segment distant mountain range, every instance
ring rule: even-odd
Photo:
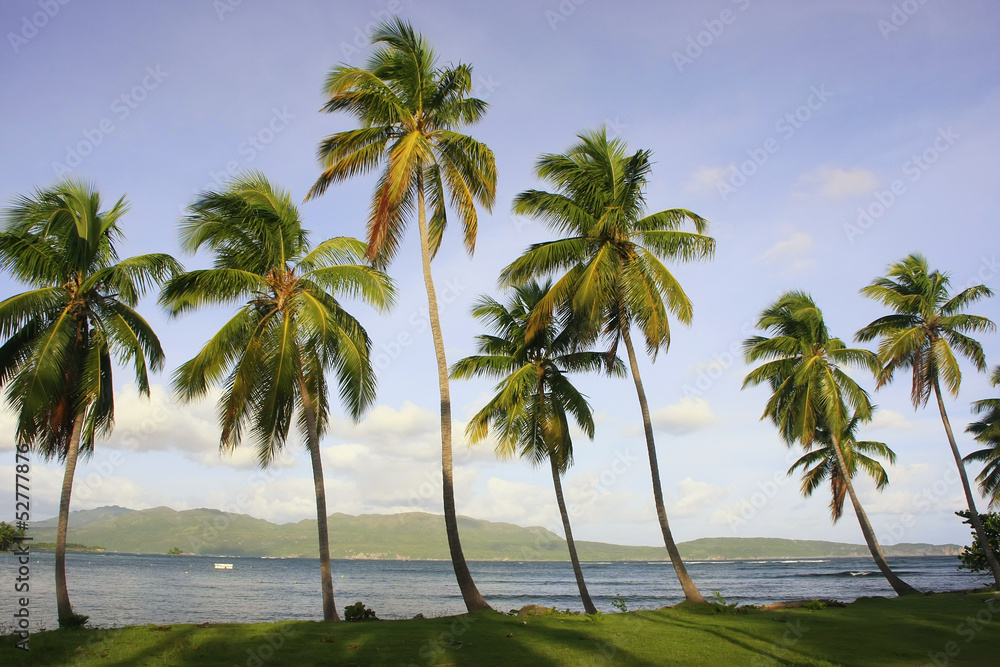
[[[175,548],[189,554],[229,556],[318,557],[315,519],[280,525],[246,515],[203,509],[179,511],[164,507],[136,511],[114,506],[74,512],[70,514],[68,541],[115,552],[164,554]],[[442,516],[427,513],[411,512],[385,515],[331,514],[329,524],[331,554],[332,558],[444,560],[450,558]],[[564,539],[547,529],[459,517],[464,553],[469,560],[563,560],[568,558]],[[865,545],[830,542],[771,538],[704,538],[678,544],[682,557],[695,560],[848,557],[870,555]],[[584,561],[668,560],[664,547],[625,546],[596,542],[576,541],[580,557]],[[956,555],[962,550],[959,545],[901,544],[884,547],[888,556]],[[33,523],[29,533],[36,543],[55,543],[56,518]]]

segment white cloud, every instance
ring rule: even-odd
[[[798,231],[793,231],[790,237],[776,243],[755,259],[769,264],[782,266],[787,273],[796,273],[812,267],[816,264],[816,260],[803,256],[812,248],[813,240],[809,234]]]
[[[139,396],[134,385],[128,384],[115,393],[115,428],[108,439],[97,443],[98,448],[136,452],[165,451],[177,451],[190,460],[210,466],[223,464],[247,467],[257,465],[248,442],[231,457],[219,455],[219,440],[220,434],[215,407],[218,391],[213,391],[203,400],[187,404],[178,403],[170,392],[161,384],[151,384],[149,399]],[[14,415],[5,409],[0,414],[0,449],[13,449]],[[279,464],[288,464],[287,457],[279,457]]]
[[[859,493],[863,504],[878,532],[885,532],[885,526],[899,524],[897,531],[910,528],[921,521],[921,516],[934,513],[943,513],[947,515],[965,506],[965,497],[958,471],[954,465],[937,468],[927,464],[915,464],[907,466],[893,466],[889,471],[890,485],[879,493],[867,479],[855,483],[863,489]],[[873,518],[882,514],[895,516]],[[900,535],[896,535],[894,541],[899,541]],[[908,515],[912,520],[904,520]]]
[[[779,242],[774,245],[762,254],[759,259],[772,263],[782,262],[801,254],[811,248],[813,241],[812,237],[808,234],[803,232],[794,232],[790,238]]]
[[[0,409],[0,452],[11,451],[15,450],[15,440],[14,436],[16,429],[16,416],[5,404]]]
[[[900,413],[886,409],[880,409],[874,413],[871,423],[865,427],[874,430],[909,430],[913,428],[915,424],[907,419]]]
[[[562,524],[552,487],[546,488],[537,485],[491,477],[488,481],[486,493],[477,495],[468,503],[461,507],[461,514],[487,520],[508,522],[526,526],[538,525],[554,529]],[[557,533],[562,534],[561,528]]]
[[[677,403],[651,411],[651,418],[654,428],[673,435],[684,435],[701,429],[711,425],[715,422],[716,418],[707,402],[701,398],[684,397]]]
[[[824,196],[831,199],[840,199],[869,194],[879,186],[878,177],[871,171],[860,167],[848,170],[826,166],[821,166],[802,176],[800,180],[816,189]]]
[[[699,194],[715,193],[719,182],[723,181],[729,172],[729,168],[725,167],[702,165],[695,170],[688,181],[683,185],[687,191]]]
[[[677,482],[677,492],[672,494],[670,499],[666,501],[667,514],[671,517],[691,517],[703,514],[729,495],[730,491],[716,485],[706,482],[697,482],[689,476]]]

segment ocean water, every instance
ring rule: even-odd
[[[74,611],[89,615],[92,626],[101,627],[151,623],[262,622],[289,619],[321,619],[319,560],[148,555],[70,552],[67,556],[67,578]],[[758,604],[787,600],[822,598],[850,601],[862,596],[894,596],[870,558],[721,561],[685,561],[693,578],[705,596],[717,590],[731,603]],[[342,614],[345,606],[361,600],[385,619],[458,614],[465,610],[449,561],[416,561],[333,560],[335,600]],[[496,610],[507,611],[530,603],[582,611],[570,563],[473,561],[468,563],[481,593]],[[629,609],[661,607],[679,602],[683,595],[670,562],[590,562],[582,565],[590,594],[599,609],[612,613],[615,596],[623,596]],[[944,591],[974,588],[985,584],[985,577],[957,570],[957,557],[906,557],[889,561],[901,578],[920,590]],[[38,552],[31,555],[29,606],[32,631],[57,627],[54,588],[54,553]],[[0,624],[9,625],[20,594],[14,591],[17,557],[0,553]],[[232,563],[233,570],[215,570],[217,562]]]

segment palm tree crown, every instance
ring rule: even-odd
[[[820,310],[808,294],[791,290],[762,312],[756,327],[773,335],[752,337],[743,342],[747,363],[765,362],[746,376],[743,387],[767,383],[773,391],[762,416],[774,422],[787,445],[798,443],[810,447],[822,427],[841,434],[855,418],[865,422],[871,418],[872,407],[868,393],[842,369],[843,365],[863,366],[874,372],[878,370],[876,356],[868,350],[846,347],[842,340],[830,336]]]
[[[490,210],[495,199],[496,171],[493,153],[487,146],[455,130],[480,121],[488,107],[484,101],[469,96],[472,91],[472,66],[464,64],[437,66],[437,57],[427,41],[407,23],[399,19],[381,25],[372,35],[372,43],[383,45],[375,50],[364,69],[342,65],[329,72],[324,91],[329,99],[322,109],[327,112],[347,112],[359,120],[363,127],[334,134],[322,141],[318,153],[324,170],[307,197],[321,196],[329,185],[382,167],[371,204],[367,234],[369,259],[384,267],[396,254],[410,216],[426,196],[432,211],[428,226],[431,257],[437,253],[447,224],[447,204],[458,213],[464,230],[464,244],[470,254],[475,250],[478,225],[477,206]]]
[[[831,494],[830,511],[834,524],[842,517],[844,502],[848,492],[844,476],[841,472],[833,449],[834,439],[828,427],[822,426],[817,431],[813,444],[819,446],[809,450],[790,467],[788,473],[792,474],[798,468],[802,468],[802,479],[801,490],[803,495],[810,496],[824,481],[829,481]],[[875,482],[877,490],[882,490],[888,485],[889,479],[884,467],[873,456],[883,457],[894,464],[897,456],[885,443],[874,441],[857,441],[855,433],[861,421],[856,414],[847,424],[844,431],[838,439],[848,472],[852,479],[858,471],[863,471]]]
[[[451,373],[453,378],[488,377],[498,379],[496,394],[470,422],[467,428],[470,442],[475,443],[485,439],[491,426],[497,435],[497,456],[510,459],[515,453],[536,465],[554,456],[561,471],[565,471],[572,459],[572,441],[569,427],[570,416],[588,437],[593,438],[594,426],[591,410],[586,400],[566,378],[565,373],[604,370],[620,377],[625,373],[624,365],[617,358],[609,364],[607,354],[582,350],[573,321],[567,321],[560,327],[556,322],[529,337],[527,333],[528,321],[533,309],[551,287],[533,281],[514,289],[508,304],[504,305],[489,297],[481,297],[472,311],[472,315],[491,328],[492,333],[477,336],[479,355],[467,357],[454,364]]]
[[[252,430],[261,464],[268,464],[284,445],[297,407],[301,408],[300,382],[305,384],[320,436],[324,432],[329,416],[325,371],[334,370],[343,404],[354,419],[358,419],[375,398],[376,378],[369,358],[370,340],[360,323],[344,309],[333,293],[360,298],[382,310],[393,303],[395,289],[388,277],[362,263],[366,246],[356,239],[341,237],[325,241],[312,248],[289,194],[272,186],[262,174],[252,173],[236,179],[225,191],[203,193],[182,224],[182,244],[190,253],[205,248],[214,253],[213,268],[187,272],[168,282],[160,299],[174,316],[207,305],[240,305],[239,310],[194,358],[182,365],[175,373],[175,386],[186,401],[203,396],[213,384],[224,384],[220,407],[222,449],[231,450],[240,442],[245,426]],[[300,414],[299,428],[305,433],[307,426]]]
[[[18,409],[17,440],[32,444],[45,458],[65,459],[76,416],[85,415],[79,450],[91,452],[96,438],[111,431],[114,420],[112,359],[133,368],[139,393],[149,395],[148,372],[161,369],[164,351],[151,327],[134,309],[145,292],[181,268],[169,254],[149,254],[120,260],[115,245],[125,239],[118,224],[129,207],[122,197],[109,210],[101,211],[100,195],[92,185],[70,179],[20,199],[4,212],[5,229],[0,236],[0,266],[34,289],[5,299],[0,305],[0,335],[7,341],[0,350],[0,384],[7,384],[7,400]]]
[[[952,395],[958,395],[962,375],[955,354],[956,350],[971,361],[978,371],[986,371],[986,363],[981,344],[967,334],[995,331],[995,324],[987,318],[962,312],[969,306],[994,293],[983,285],[972,286],[953,296],[949,292],[950,280],[947,274],[929,270],[927,259],[918,254],[912,254],[890,266],[886,276],[878,278],[861,290],[862,294],[892,309],[894,313],[879,318],[857,332],[856,339],[862,343],[879,338],[878,353],[882,367],[878,377],[878,387],[891,383],[896,370],[912,370],[911,399],[915,408],[925,406],[937,381],[942,378]]]
[[[515,196],[513,212],[543,220],[552,230],[567,235],[561,239],[535,244],[501,272],[501,283],[514,286],[531,278],[565,272],[542,301],[533,327],[542,327],[557,304],[568,300],[576,314],[609,337],[613,351],[629,325],[636,324],[643,333],[648,351],[653,356],[670,345],[669,312],[687,325],[693,317],[693,306],[681,286],[661,261],[667,259],[684,261],[709,259],[714,255],[715,240],[704,235],[709,222],[686,209],[670,209],[649,214],[646,210],[645,189],[652,164],[650,151],[640,150],[629,156],[624,140],[609,139],[604,129],[579,135],[581,141],[563,154],[542,154],[537,164],[537,176],[555,186],[555,192],[528,190]],[[685,222],[692,222],[695,232],[681,230]]]

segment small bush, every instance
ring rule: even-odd
[[[716,605],[715,611],[722,613],[731,612],[735,611],[738,606],[738,603],[728,603],[719,591],[712,591],[713,600],[710,603]]]
[[[619,594],[614,597],[611,602],[611,605],[622,613],[628,612],[627,602],[627,598]]]
[[[76,629],[81,628],[88,622],[89,616],[74,613],[66,617],[59,618],[59,625],[61,629]]]
[[[354,604],[346,606],[344,617],[347,622],[375,621],[379,620],[373,610],[366,607],[360,600]]]

